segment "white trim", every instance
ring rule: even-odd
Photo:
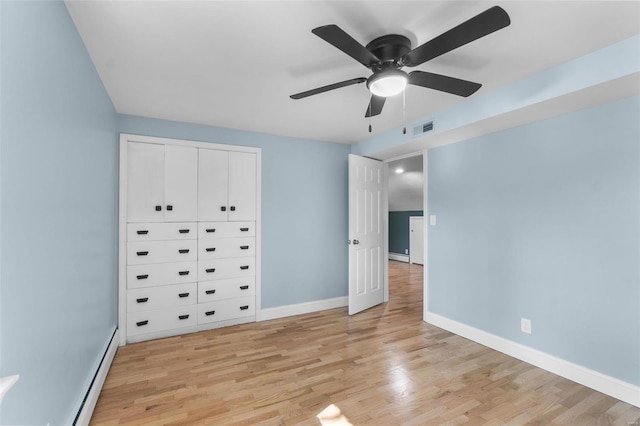
[[[426,322],[518,359],[598,391],[640,408],[640,387],[556,357],[529,347],[503,338],[427,311],[426,316]]]
[[[383,161],[383,180],[384,190],[382,195],[383,217],[383,259],[389,259],[389,231],[388,233],[389,225],[389,212],[388,189],[388,163]],[[389,283],[388,262],[383,262],[383,302],[386,303],[389,301]]]
[[[13,385],[19,380],[20,376],[18,375],[13,375],[6,377],[0,378],[0,402],[1,402],[4,396]]]
[[[258,314],[258,321],[262,321],[309,313],[348,306],[348,296],[343,296],[334,298],[302,303],[282,306],[273,308],[262,309]]]
[[[119,168],[119,245],[119,300],[118,319],[119,329],[124,331],[119,334],[119,345],[122,346],[126,344],[126,253],[127,198],[126,194],[127,168],[127,151],[128,135],[122,133],[120,136]]]
[[[423,318],[426,322],[428,311],[428,301],[429,297],[428,288],[428,280],[429,248],[429,222],[425,220],[423,228],[424,235],[423,256],[424,260],[423,269]],[[428,217],[429,213],[428,208],[428,150],[426,149],[422,151],[423,161],[423,217]]]
[[[191,147],[212,149],[227,150],[241,152],[245,152],[256,153],[261,152],[261,148],[257,147],[252,147],[237,145],[222,144],[210,142],[179,139],[167,138],[121,133],[120,138],[121,142],[124,139],[130,142],[138,142],[155,144],[168,145]]]
[[[97,372],[89,390],[88,391],[86,399],[74,424],[80,426],[88,425],[96,405],[99,396],[119,345],[119,330],[116,329]]]
[[[393,260],[402,262],[407,263],[409,263],[409,257],[410,256],[401,254],[393,253],[389,252],[388,257],[389,260]]]

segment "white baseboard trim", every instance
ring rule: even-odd
[[[427,311],[425,319],[426,322],[493,349],[588,387],[640,408],[640,387],[556,357],[529,347],[503,338]]]
[[[76,420],[73,424],[79,426],[84,426],[89,425],[90,420],[108,372],[119,346],[119,329],[116,329],[114,333],[93,381]]]
[[[389,260],[393,260],[408,263],[409,261],[409,256],[395,253],[389,253]]]
[[[348,297],[346,296],[296,304],[283,306],[272,308],[262,309],[258,314],[258,321],[263,321],[320,311],[348,306]]]

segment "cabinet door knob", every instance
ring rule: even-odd
[[[240,289],[242,290],[246,290],[250,287],[248,285],[244,285],[239,287],[241,288]]]
[[[226,210],[226,206],[221,206],[221,211],[225,212]]]
[[[187,314],[185,315],[179,315],[179,317],[177,317],[181,320],[184,320],[189,318],[189,315]]]
[[[147,251],[140,251],[136,252],[137,256],[147,256],[149,252]]]
[[[209,233],[213,233],[217,230],[213,228],[209,228],[205,230],[207,231],[205,232]]]
[[[166,208],[167,211],[172,211],[173,207],[172,205],[167,205]]]
[[[148,297],[144,297],[146,298],[140,298],[136,299],[136,302],[139,303],[146,303],[148,301]]]
[[[147,230],[138,230],[137,233],[139,235],[144,235],[148,234],[149,231]]]
[[[188,292],[186,293],[179,293],[179,298],[184,298],[188,297],[190,293]]]
[[[207,316],[210,316],[215,314],[215,310],[213,311],[209,311],[205,312],[206,317]]]
[[[240,310],[246,310],[250,307],[247,305],[242,305],[244,306],[240,306]]]
[[[212,294],[213,294],[217,291],[214,289],[210,290],[206,290],[205,292],[207,295]]]
[[[249,246],[247,245],[243,246],[240,246],[241,251],[242,250],[246,250],[249,249]]]
[[[217,249],[215,247],[213,248],[206,248],[206,252],[213,252]]]
[[[179,275],[183,276],[188,275],[189,275],[190,271],[179,271]]]
[[[242,232],[246,232],[249,231],[249,228],[247,227],[243,227],[245,228],[240,228],[241,233]]]
[[[249,269],[249,265],[243,265],[245,266],[240,266],[241,271],[242,270],[246,270]]]
[[[233,211],[237,210],[236,209],[236,207],[234,206],[230,206],[230,210]]]
[[[156,205],[155,207],[155,211],[161,211],[162,209],[163,208],[159,205]]]
[[[180,229],[179,232],[181,234],[186,234],[190,232],[190,230],[188,229]]]
[[[215,268],[208,268],[210,269],[206,269],[204,270],[208,273],[212,273],[215,272]]]
[[[139,280],[147,279],[149,275],[147,274],[143,274],[145,275],[138,275],[135,277]]]
[[[148,324],[148,320],[146,320],[142,321],[136,322],[136,324],[138,327],[143,326]]]

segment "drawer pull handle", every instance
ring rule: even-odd
[[[243,305],[245,306],[240,306],[240,310],[246,310],[250,307],[247,305]]]
[[[215,310],[213,311],[209,311],[205,312],[206,317],[207,316],[210,316],[215,314]]]
[[[139,280],[147,279],[148,278],[148,274],[143,274],[145,275],[138,275],[135,277]]]
[[[140,298],[136,299],[136,302],[139,303],[146,303],[148,301],[148,297],[144,297],[146,298]]]
[[[179,297],[181,298],[185,298],[189,296],[190,293],[188,292],[186,293],[179,293]]]
[[[189,318],[189,315],[187,314],[185,315],[179,315],[179,317],[177,317],[181,320],[184,320]]]
[[[212,290],[207,290],[204,292],[208,295],[213,294],[217,291],[214,289]]]
[[[243,265],[245,266],[240,266],[241,271],[242,270],[246,270],[249,269],[249,265]]]
[[[181,234],[186,234],[190,232],[190,230],[188,229],[180,229],[179,232]]]
[[[178,250],[180,254],[190,253],[189,252],[190,250],[188,249],[180,249]]]
[[[248,250],[249,248],[249,246],[247,245],[243,246],[240,246],[240,249],[243,250]]]
[[[172,211],[173,207],[172,205],[167,205],[166,208],[167,211]]]
[[[139,235],[144,235],[148,234],[149,231],[147,230],[138,230],[137,233]]]
[[[146,320],[142,321],[136,322],[136,324],[138,327],[143,326],[148,324],[148,320]]]
[[[206,273],[211,273],[215,272],[215,268],[208,268],[210,269],[205,269]]]
[[[147,256],[149,252],[147,251],[139,251],[135,253],[139,256]]]
[[[246,232],[249,231],[249,228],[247,227],[243,228],[240,228],[241,233],[242,232]]]
[[[221,206],[221,211],[225,212],[226,210],[226,206]]]
[[[244,285],[239,287],[241,288],[239,289],[244,290],[248,290],[249,286],[248,285]]]
[[[217,230],[214,228],[209,228],[205,230],[207,231],[205,232],[209,233],[213,233]]]
[[[179,271],[179,275],[183,276],[188,275],[189,275],[190,271]]]
[[[213,248],[206,248],[206,252],[213,252],[217,249],[215,247]]]
[[[162,209],[163,208],[159,205],[156,205],[155,207],[155,211],[161,211]]]
[[[233,211],[237,210],[236,209],[236,207],[234,206],[230,206],[230,210]]]

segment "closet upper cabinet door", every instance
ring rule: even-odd
[[[128,146],[127,159],[127,216],[129,222],[164,222],[164,155],[165,149],[164,145],[130,142]]]
[[[196,148],[167,145],[165,149],[165,200],[164,209],[165,213],[164,217],[166,222],[174,222],[197,221],[197,180],[198,154]]]
[[[252,221],[256,219],[256,154],[252,153],[236,152],[229,152],[229,221]]]
[[[198,221],[226,221],[228,217],[228,175],[229,153],[224,151],[205,149],[199,149],[198,160]]]

